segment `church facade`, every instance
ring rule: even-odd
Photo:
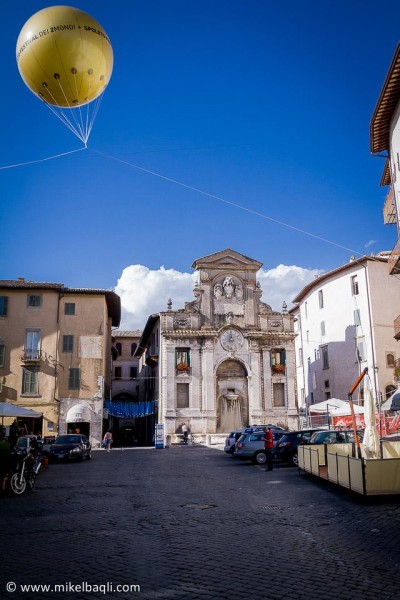
[[[166,435],[180,433],[183,422],[188,425],[193,435],[221,434],[252,424],[274,423],[294,430],[299,425],[295,391],[295,360],[293,319],[286,310],[280,313],[273,311],[269,305],[261,301],[262,291],[256,275],[263,264],[229,249],[193,261],[192,267],[197,271],[198,278],[193,291],[195,300],[185,303],[184,308],[173,310],[171,301],[166,311],[149,317],[136,353],[141,357],[142,399],[156,401],[158,423],[163,423]]]

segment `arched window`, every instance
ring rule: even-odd
[[[131,346],[131,356],[133,356],[136,350],[137,346],[137,344],[136,343],[132,343]]]
[[[117,353],[118,351],[118,356],[121,356],[122,352],[122,347],[121,343],[117,343],[116,345]]]

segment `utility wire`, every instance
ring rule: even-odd
[[[92,151],[107,158],[111,159],[141,171],[190,190],[239,209],[293,230],[313,238],[335,246],[363,257],[363,254],[357,251],[317,235],[274,218],[234,202],[210,193],[180,181],[161,174],[127,161],[94,149],[92,147]]]

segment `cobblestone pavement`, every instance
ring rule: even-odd
[[[197,446],[176,446],[162,450],[148,449],[96,451],[91,461],[75,464],[50,465],[39,477],[33,492],[22,497],[1,497],[0,502],[1,538],[0,576],[0,598],[29,599],[61,598],[68,600],[103,598],[153,600],[212,600],[242,598],[249,600],[351,600],[394,600],[400,598],[399,580],[400,548],[400,498],[366,500],[300,474],[296,468],[280,467],[269,473],[260,467],[239,461],[217,449]],[[21,585],[46,584],[51,591],[22,591]],[[6,582],[15,582],[16,592],[6,590]],[[134,586],[129,593],[116,585]]]

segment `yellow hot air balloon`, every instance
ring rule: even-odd
[[[41,98],[46,104],[61,110],[62,120],[69,120],[64,109],[84,106],[101,96],[110,79],[113,66],[113,51],[109,38],[100,24],[88,14],[76,8],[65,6],[56,6],[43,9],[33,15],[24,25],[17,40],[16,55],[19,71],[23,80],[33,93]],[[78,128],[77,135],[86,142],[85,135],[81,130],[82,124],[74,125],[72,120],[72,128]]]

